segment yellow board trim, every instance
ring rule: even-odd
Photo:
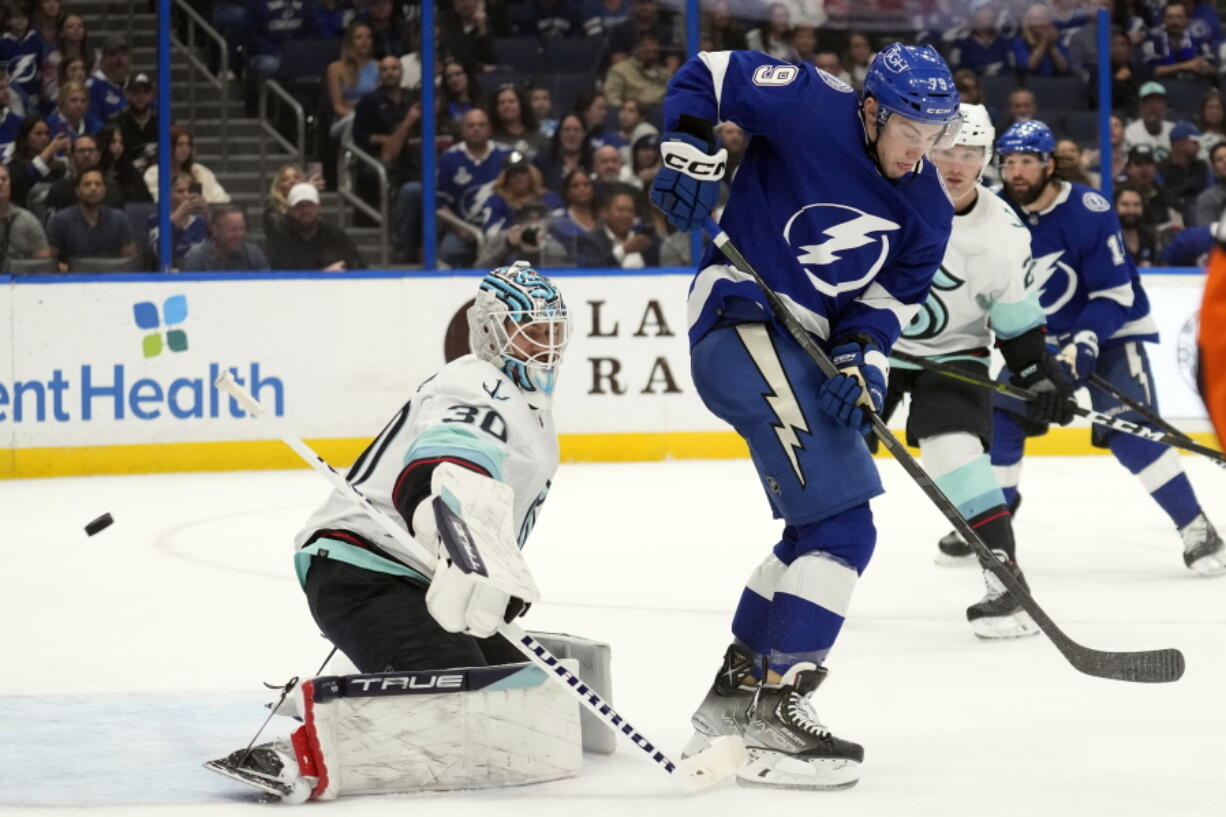
[[[11,449],[0,454],[0,479],[76,476],[80,475],[287,469],[307,466],[280,440],[240,441]],[[733,432],[669,432],[610,434],[560,434],[563,462],[620,462],[677,459],[724,459],[745,458],[749,455],[743,440]],[[1059,428],[1027,442],[1027,455],[1050,456],[1104,455],[1110,452],[1090,446],[1088,428]],[[346,466],[357,458],[369,440],[353,438],[306,440],[325,460],[339,467]],[[1216,437],[1210,432],[1190,434],[1197,443],[1218,449]],[[888,453],[880,452],[878,457],[889,457]]]

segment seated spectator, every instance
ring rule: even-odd
[[[443,62],[443,80],[439,96],[440,104],[440,127],[446,127],[453,131],[459,131],[459,125],[465,114],[474,109],[480,107],[480,101],[477,82],[475,76],[459,62],[452,60]]]
[[[6,75],[0,70],[0,164],[6,164],[12,159],[17,135],[24,117],[22,113],[15,111],[11,102],[11,92]]]
[[[1188,31],[1194,37],[1208,42],[1213,53],[1218,54],[1226,37],[1219,14],[1214,3],[1207,0],[1181,0],[1189,15]]]
[[[51,257],[56,259],[61,272],[68,272],[71,260],[78,257],[119,257],[136,258],[138,253],[127,216],[121,211],[102,205],[106,185],[102,172],[96,169],[82,173],[76,180],[78,203],[53,215],[47,224],[47,237]]]
[[[1165,187],[1157,183],[1157,164],[1154,150],[1148,145],[1141,144],[1130,149],[1125,172],[1127,180],[1141,194],[1144,208],[1143,217],[1144,222],[1154,226],[1158,232],[1160,244],[1164,238],[1164,232],[1180,229],[1183,225],[1182,217],[1179,212],[1177,198]]]
[[[62,6],[60,0],[38,0],[30,4],[31,16],[31,27],[42,43],[44,56],[58,48],[58,37],[59,25],[62,19]]]
[[[518,222],[519,211],[526,207],[540,205],[548,213],[561,212],[563,205],[558,195],[545,188],[540,171],[521,154],[512,151],[491,187],[491,192],[484,205],[485,220],[482,226],[488,237],[492,237],[510,225]]]
[[[1100,181],[1104,178],[1104,173],[1109,173],[1111,178],[1118,181],[1126,181],[1124,171],[1127,161],[1127,152],[1124,142],[1124,126],[1119,117],[1113,115],[1110,119],[1110,129],[1112,148],[1111,160],[1110,166],[1104,169],[1100,151],[1096,148],[1087,149],[1083,152],[1084,162],[1087,171],[1097,176]]]
[[[816,64],[818,52],[818,43],[817,32],[814,27],[806,25],[798,25],[793,27],[791,31],[790,44],[793,53],[789,60],[796,64],[812,66]]]
[[[288,207],[286,231],[269,238],[267,253],[270,267],[275,270],[317,270],[327,272],[340,272],[363,269],[366,265],[362,256],[345,231],[339,227],[321,219],[319,190],[312,183],[300,182],[290,189],[287,199]]]
[[[632,2],[628,0],[583,0],[580,10],[581,29],[578,36],[589,37],[595,37],[609,34],[615,27],[629,19]]]
[[[101,153],[99,165],[106,177],[109,191],[112,186],[117,189],[125,202],[150,200],[148,190],[143,181],[143,174],[137,171],[127,158],[122,130],[113,125],[106,125],[95,137]]]
[[[229,195],[216,179],[215,175],[206,167],[196,162],[194,158],[194,141],[190,131],[180,126],[171,126],[170,140],[174,151],[171,164],[174,171],[186,173],[201,185],[204,198],[210,204],[228,203],[230,199]],[[145,184],[153,201],[157,202],[158,192],[158,163],[155,161],[150,163],[144,175]]]
[[[487,11],[479,0],[451,0],[450,8],[442,8],[439,25],[442,50],[469,72],[493,70],[496,62],[493,51],[492,34],[488,22]]]
[[[11,199],[11,177],[7,167],[0,165],[0,272],[9,273],[11,270],[9,262],[13,260],[51,257],[42,223],[29,211],[14,204]]]
[[[1157,254],[1157,236],[1153,225],[1144,221],[1144,205],[1142,192],[1130,183],[1125,182],[1114,187],[1115,210],[1121,225],[1125,249],[1135,265],[1141,267],[1152,266]]]
[[[998,10],[992,3],[984,3],[973,12],[969,35],[955,41],[949,55],[950,67],[968,69],[979,75],[996,75],[1002,73],[1012,58],[1012,47],[1009,39],[1002,35],[996,25]]]
[[[482,245],[481,252],[474,263],[481,269],[507,265],[518,259],[527,260],[533,267],[546,267],[567,266],[573,263],[566,251],[551,231],[549,214],[544,205],[537,204],[524,207],[518,213],[514,223],[505,230],[496,233]]]
[[[366,6],[366,12],[362,19],[370,29],[373,40],[373,52],[377,58],[389,56],[400,58],[412,51],[412,40],[408,22],[404,16],[396,13],[396,4],[391,0],[369,0]]]
[[[1085,26],[1090,21],[1090,16],[1087,12],[1082,0],[1051,0],[1051,6],[1053,14],[1053,23],[1060,32],[1068,32]]]
[[[849,34],[847,53],[844,62],[851,77],[851,83],[858,93],[862,91],[868,67],[876,56],[866,35],[856,32]]]
[[[1067,48],[1067,55],[1072,73],[1091,83],[1096,76],[1098,53],[1097,9],[1106,9],[1109,13],[1114,7],[1113,0],[1091,0],[1091,12],[1076,29],[1065,33],[1065,44]],[[1113,28],[1112,32],[1122,34],[1130,52],[1131,43],[1126,34]],[[1057,8],[1055,17],[1057,28],[1063,29],[1059,21],[1061,14]]]
[[[1156,79],[1200,79],[1211,80],[1217,76],[1217,59],[1208,42],[1192,35],[1188,29],[1188,12],[1179,2],[1170,2],[1163,11],[1162,26],[1154,29],[1142,45],[1140,57],[1142,63]]]
[[[66,132],[73,138],[82,135],[94,135],[104,124],[89,112],[89,97],[84,85],[74,82],[68,82],[60,90],[57,110],[46,119],[53,132]]]
[[[117,128],[122,132],[125,162],[141,177],[155,159],[158,144],[157,119],[152,104],[153,86],[147,74],[140,73],[131,78],[126,89],[127,106],[108,121]],[[132,194],[127,195],[129,201],[150,200],[147,188],[139,199]]]
[[[816,52],[814,64],[820,69],[846,84],[850,87],[851,81],[851,76],[844,68],[836,52],[828,50],[824,50]]]
[[[1213,174],[1213,184],[1197,196],[1194,207],[1193,226],[1204,226],[1217,222],[1226,206],[1226,141],[1213,147],[1210,152],[1210,164]]]
[[[541,170],[545,186],[550,189],[560,189],[563,178],[573,171],[580,170],[590,173],[592,148],[585,137],[585,129],[582,118],[577,114],[571,113],[562,117],[548,147],[539,153],[534,160],[534,164]]]
[[[186,256],[193,249],[206,243],[210,234],[210,223],[208,206],[198,189],[199,185],[186,173],[176,173],[171,188],[172,269],[181,271]],[[147,226],[147,251],[152,269],[159,269],[160,245],[159,219],[157,213],[150,213]]]
[[[606,129],[605,123],[607,119],[608,106],[606,97],[599,91],[593,89],[580,94],[575,101],[575,110],[580,116],[584,124],[587,141],[592,151],[608,143],[618,148],[622,146],[622,140],[617,131],[610,131]]]
[[[1055,172],[1060,179],[1067,181],[1085,185],[1094,188],[1099,188],[1099,180],[1091,177],[1084,166],[1082,152],[1080,148],[1075,141],[1068,139],[1061,139],[1056,144],[1053,156],[1055,163]]]
[[[41,89],[41,66],[45,55],[43,42],[31,25],[26,4],[17,0],[7,0],[2,7],[4,32],[0,39],[0,63],[5,65],[11,87],[20,93],[28,111],[36,110],[39,104]]]
[[[1207,159],[1210,151],[1216,145],[1226,141],[1226,109],[1221,92],[1216,89],[1211,89],[1202,97],[1196,122],[1202,134],[1200,141],[1201,151],[1201,158]]]
[[[1159,162],[1165,160],[1170,152],[1170,134],[1175,124],[1165,119],[1168,110],[1165,86],[1151,80],[1140,87],[1140,117],[1125,127],[1124,136],[1126,145],[1129,150],[1140,145],[1151,147]]]
[[[352,0],[314,0],[310,10],[315,35],[321,38],[330,39],[343,37],[357,16],[357,10]]]
[[[321,175],[317,174],[308,179],[301,167],[294,163],[287,163],[278,169],[271,182],[262,217],[262,226],[266,242],[271,245],[274,237],[284,234],[287,230],[289,204],[287,196],[293,187],[304,182],[311,183],[318,191],[324,188],[324,181]]]
[[[672,72],[660,62],[660,43],[653,34],[644,34],[637,44],[632,56],[611,66],[606,76],[604,88],[607,102],[618,108],[626,99],[633,99],[647,106],[653,106],[662,102]]]
[[[26,207],[37,214],[42,212],[45,198],[51,184],[64,176],[67,166],[64,156],[71,143],[67,134],[61,133],[54,136],[44,119],[34,114],[24,119],[19,128],[14,145],[13,158],[9,164],[12,186],[12,200],[20,206]]]
[[[1051,8],[1043,2],[1034,2],[1025,10],[1021,32],[1011,43],[1012,63],[1020,73],[1037,76],[1049,76],[1066,75],[1070,73],[1066,47],[1061,40],[1060,33],[1054,24]]]
[[[248,114],[254,115],[260,86],[265,79],[276,76],[280,72],[282,44],[290,40],[311,38],[317,36],[312,5],[304,0],[247,0],[247,50],[246,95]]]
[[[746,38],[749,49],[759,51],[781,60],[788,61],[794,60],[795,56],[791,43],[791,22],[789,7],[780,1],[767,5],[761,23],[747,33]]]
[[[544,40],[580,36],[584,36],[584,18],[579,0],[527,0],[511,7],[511,28],[514,36]]]
[[[998,133],[1002,133],[1014,124],[1038,118],[1038,103],[1033,92],[1025,88],[1015,88],[1008,94],[1004,121],[999,124],[997,128]]]
[[[593,166],[592,175],[598,189],[597,194],[602,200],[606,200],[613,192],[622,191],[628,192],[637,198],[640,191],[640,181],[630,168],[624,163],[620,150],[608,144],[593,152]]]
[[[1173,195],[1177,203],[1177,207],[1187,225],[1192,223],[1196,198],[1211,183],[1211,174],[1207,163],[1199,158],[1200,146],[1199,139],[1200,133],[1191,122],[1179,121],[1171,131],[1171,152],[1166,161],[1160,164],[1159,169],[1163,184]]]
[[[579,168],[568,173],[562,187],[562,211],[551,223],[551,232],[566,251],[568,257],[572,260],[577,259],[579,242],[582,237],[596,228],[598,223],[600,205],[596,195],[596,186],[588,174]]]
[[[1208,256],[1217,243],[1214,234],[1216,224],[1191,227],[1182,230],[1173,237],[1161,251],[1158,257],[1158,263],[1163,266],[1204,268]]]
[[[1145,0],[1120,0],[1114,3],[1114,11],[1112,17],[1112,26],[1126,34],[1134,47],[1139,46],[1146,38],[1150,29],[1159,22],[1151,10],[1151,4]]]
[[[373,56],[373,40],[370,28],[366,23],[359,21],[349,25],[345,31],[339,59],[328,64],[325,73],[325,82],[332,119],[329,130],[329,136],[337,145],[346,142],[352,125],[353,112],[359,99],[374,90],[379,84],[379,67]]]
[[[658,134],[652,134],[641,137],[635,141],[632,150],[630,165],[633,173],[638,180],[643,190],[650,190],[653,181],[661,166],[661,158],[659,150],[660,142]]]
[[[1110,61],[1112,73],[1112,106],[1115,111],[1127,111],[1134,110],[1138,102],[1142,75],[1136,69],[1130,40],[1120,32],[1114,32],[1111,37]],[[1091,100],[1097,105],[1098,93],[1096,78],[1097,70],[1096,64],[1083,78],[1090,89]]]
[[[553,137],[558,125],[558,119],[553,116],[551,92],[547,87],[533,86],[530,91],[530,106],[538,124],[538,129],[547,140]]]
[[[673,45],[673,33],[672,26],[662,19],[656,0],[633,0],[629,19],[615,27],[609,34],[607,46],[611,64],[630,57],[636,45],[644,34],[651,33],[655,35],[662,48],[667,52]],[[665,61],[675,69],[680,62],[669,63],[677,57],[671,57]]]
[[[187,253],[182,265],[182,271],[266,271],[270,269],[268,260],[258,245],[247,240],[247,228],[243,210],[233,205],[219,205],[213,212],[211,228],[211,239],[196,245]]]
[[[89,63],[84,57],[67,56],[57,66],[57,89],[69,82],[78,82],[86,85],[88,91],[90,78],[89,69]],[[54,110],[54,106],[47,108],[47,114]]]
[[[101,168],[101,154],[96,138],[87,134],[75,138],[69,150],[70,166],[68,174],[51,185],[45,201],[45,216],[50,217],[54,212],[74,206],[77,202],[76,180],[83,172]],[[120,187],[107,179],[103,178],[107,182],[102,204],[112,208],[122,210],[125,203]]]
[[[599,267],[635,269],[659,266],[660,237],[637,221],[636,198],[629,193],[617,192],[604,201],[601,211],[601,221],[596,228],[582,237],[579,243],[579,265],[583,267]]]
[[[727,0],[718,0],[709,6],[703,3],[704,11],[703,20],[700,29],[700,50],[713,51],[747,50],[746,30],[731,13]]]
[[[497,178],[511,152],[493,142],[489,118],[479,107],[465,113],[462,123],[462,141],[443,153],[438,162],[437,191],[439,204],[465,222],[480,227],[485,223],[484,207],[491,185]],[[474,260],[476,236],[470,231],[452,227],[444,236],[439,246],[439,258],[453,268],[470,266]]]
[[[493,137],[496,142],[509,149],[520,153],[531,159],[546,145],[548,140],[541,132],[524,91],[515,85],[503,85],[493,96],[487,113],[493,125]]]
[[[100,121],[105,122],[128,105],[124,91],[131,69],[130,49],[126,40],[116,34],[106,37],[101,49],[101,57],[97,69],[87,82],[87,88],[90,98],[90,113]]]
[[[41,98],[44,110],[49,111],[57,104],[60,82],[59,68],[65,59],[75,58],[81,60],[86,69],[80,81],[87,81],[89,63],[93,60],[93,54],[90,48],[84,18],[77,14],[66,14],[59,20],[55,48],[47,53],[44,58],[41,73]]]
[[[623,103],[618,112],[619,129],[618,136],[627,144],[621,148],[623,160],[626,164],[631,164],[631,146],[644,136],[658,135],[658,129],[652,124],[646,121],[646,110],[643,104],[633,99],[628,99]]]

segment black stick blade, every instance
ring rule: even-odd
[[[1137,652],[1105,652],[1083,648],[1079,648],[1066,655],[1072,664],[1081,672],[1101,678],[1142,683],[1169,683],[1181,679],[1185,669],[1185,658],[1178,649],[1171,648]]]

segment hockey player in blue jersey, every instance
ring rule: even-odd
[[[712,136],[715,123],[733,121],[751,137],[721,218],[721,226],[844,373],[828,380],[772,315],[762,290],[712,248],[704,255],[688,296],[692,379],[706,406],[745,437],[773,515],[785,521],[781,539],[749,578],[732,623],[733,639],[713,686],[692,719],[697,733],[686,752],[694,752],[715,735],[742,733],[751,757],[737,778],[744,785],[814,789],[844,788],[857,782],[863,747],[832,735],[818,720],[808,698],[826,676],[824,662],[841,629],[855,584],[876,546],[869,501],[883,489],[862,436],[867,429],[866,408],[880,410],[886,389],[889,350],[926,296],[950,234],[953,206],[925,152],[952,139],[958,124],[958,95],[948,68],[935,49],[895,44],[881,51],[867,73],[862,101],[846,83],[809,65],[793,66],[757,52],[704,52],[687,62],[672,79],[664,102],[663,167],[653,182],[651,199],[680,230],[700,228],[718,198],[727,156]]]
[[[1094,189],[1053,178],[1055,138],[1047,124],[1033,120],[1014,125],[998,140],[1003,186],[1001,194],[1030,229],[1035,278],[1047,317],[1049,337],[1062,364],[1080,386],[1095,372],[1138,402],[1158,410],[1145,343],[1159,340],[1137,269],[1126,254],[1119,222],[1109,201]],[[1118,461],[1137,477],[1174,524],[1183,539],[1185,565],[1199,573],[1212,576],[1226,572],[1226,551],[1223,541],[1205,515],[1184,472],[1176,450],[1145,439],[1094,426],[1092,440],[1096,446],[1109,448]],[[995,413],[992,458],[1007,499],[1016,500],[1025,436],[1042,430],[1029,427],[1012,412],[999,408]],[[1145,425],[1144,419],[1101,390],[1091,389],[1093,407],[1098,411]]]

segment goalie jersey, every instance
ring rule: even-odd
[[[990,347],[993,333],[1004,342],[1044,325],[1046,318],[1032,285],[1030,233],[1007,204],[980,184],[975,204],[965,214],[954,216],[952,235],[926,301],[904,331],[895,348],[917,356],[951,359],[963,353]],[[892,361],[893,366],[916,369],[916,365]]]
[[[1052,204],[1042,212],[1026,213],[1014,208],[1030,229],[1035,281],[1047,319],[1049,334],[1061,345],[1076,331],[1092,330],[1103,348],[1124,341],[1158,341],[1157,327],[1150,315],[1147,296],[1141,285],[1139,273],[1125,250],[1119,221],[1109,201],[1096,190],[1076,183],[1061,182],[1061,190]]]
[[[882,175],[870,153],[857,95],[848,84],[810,65],[793,66],[755,51],[702,52],[683,66],[670,83],[665,102],[665,131],[674,130],[682,114],[716,122],[733,121],[752,137],[732,181],[729,201],[720,218],[720,226],[808,330],[822,339],[840,339],[860,332],[868,335],[878,347],[888,352],[925,297],[941,260],[950,230],[953,208],[933,165],[921,159],[915,172],[895,182]],[[736,299],[738,310],[751,300],[765,322],[771,314],[764,294],[750,278],[724,263],[722,254],[712,246],[704,255],[688,296],[691,345],[722,319],[729,301]]]
[[[521,391],[498,368],[474,355],[466,355],[446,365],[422,386],[355,462],[345,477],[368,497],[373,505],[406,529],[416,504],[428,496],[432,467],[444,462],[455,463],[510,485],[515,495],[514,511],[521,548],[531,531],[559,463],[559,449],[551,412],[530,407]],[[295,538],[295,565],[299,580],[304,583],[311,555],[321,554],[371,570],[407,576],[428,583],[429,567],[420,563],[341,492],[334,492]]]

